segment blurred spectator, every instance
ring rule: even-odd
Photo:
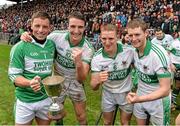
[[[126,27],[127,22],[134,18],[142,18],[145,22],[150,24],[150,28],[154,29],[161,26],[164,33],[173,35],[175,37],[177,36],[180,28],[179,27],[180,22],[178,22],[180,17],[180,1],[178,0],[167,0],[169,1],[163,0],[126,0],[128,1],[120,0],[83,0],[79,1],[69,0],[51,0],[47,1],[41,0],[34,0],[27,2],[23,3],[23,8],[18,4],[12,6],[6,9],[2,9],[0,14],[1,24],[0,22],[1,27],[1,31],[8,33],[17,33],[23,29],[27,30],[26,23],[34,11],[42,10],[46,10],[52,18],[55,30],[63,30],[67,29],[67,17],[71,11],[79,10],[85,15],[87,23],[85,32],[87,36],[91,36],[92,32],[97,32],[92,30],[93,19],[96,19],[100,26],[101,24],[108,23],[116,24],[119,30],[119,34],[121,34],[121,28]]]
[[[174,40],[172,36],[168,34],[165,34],[162,30],[161,28],[157,28],[155,31],[155,37],[150,41],[153,43],[159,44],[160,45],[166,49],[169,44]]]

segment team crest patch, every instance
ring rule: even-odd
[[[114,63],[113,65],[113,69],[116,70],[117,70],[117,67],[118,63]]]
[[[122,65],[127,65],[127,62],[126,61],[122,61]]]
[[[144,70],[148,70],[148,68],[145,64],[143,67]]]

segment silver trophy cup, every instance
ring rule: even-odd
[[[61,118],[64,111],[63,105],[61,104],[56,103],[56,100],[60,94],[62,90],[62,84],[63,84],[65,79],[64,77],[55,75],[56,76],[50,76],[42,80],[42,82],[45,88],[45,90],[47,94],[52,100],[53,101],[50,107],[49,108],[49,118],[55,120],[57,120]]]

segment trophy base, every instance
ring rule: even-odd
[[[59,120],[63,119],[66,115],[66,112],[64,111],[56,115],[51,115],[49,112],[48,117],[50,120]]]

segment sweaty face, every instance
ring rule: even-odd
[[[140,27],[136,28],[131,29],[133,28],[128,28],[128,32],[131,43],[134,47],[138,49],[143,49],[141,48],[145,47],[146,40],[147,34],[147,33],[143,31]]]
[[[158,40],[159,38],[159,40],[163,39],[164,34],[163,33],[162,31],[157,31],[155,34]]]
[[[102,44],[104,48],[105,52],[107,52],[109,55],[113,55],[114,52],[116,52],[117,46],[117,38],[116,31],[101,31],[101,37],[100,35],[102,43]]]
[[[76,45],[77,44],[81,41],[85,28],[85,22],[82,20],[75,18],[70,18],[69,21],[69,28],[70,36],[70,40],[72,43],[72,44]]]
[[[32,33],[38,40],[42,40],[46,39],[47,35],[50,33],[51,28],[50,23],[48,19],[36,18],[35,18],[32,23],[31,26],[31,28],[33,32]]]

